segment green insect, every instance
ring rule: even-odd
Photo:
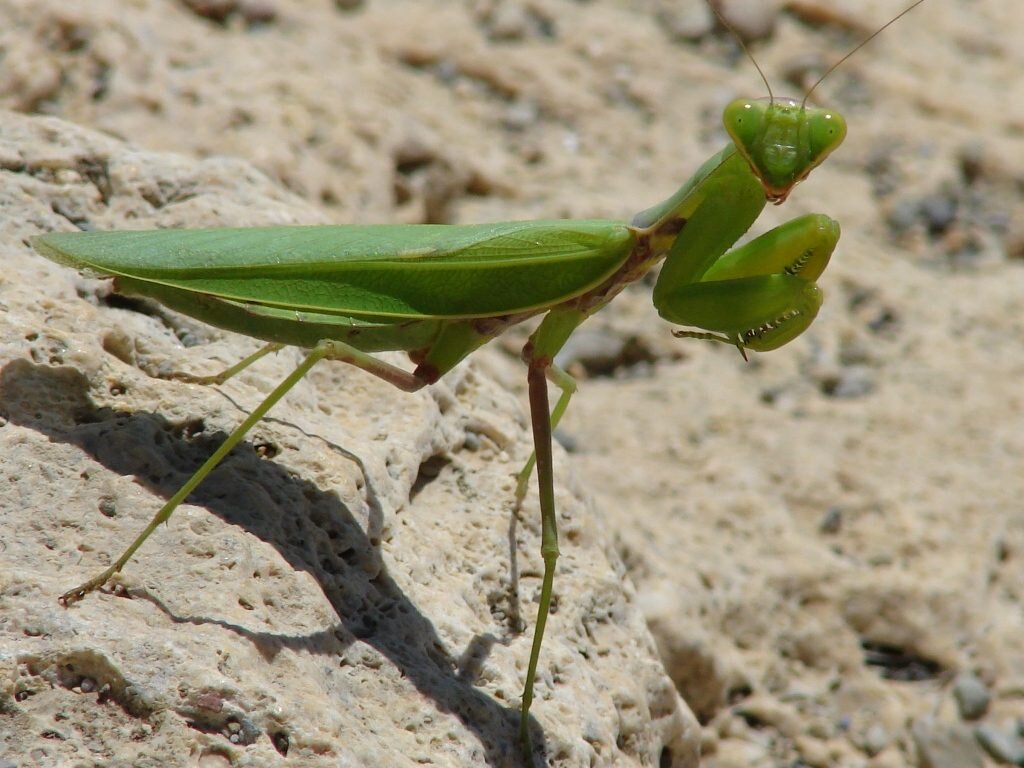
[[[520,734],[525,750],[530,751],[529,714],[559,552],[553,486],[552,433],[577,386],[571,376],[553,361],[579,324],[664,260],[652,297],[660,316],[681,327],[675,336],[714,340],[745,350],[768,351],[786,344],[808,328],[823,302],[817,283],[841,234],[837,223],[823,214],[804,215],[730,251],[769,201],[778,204],[845,139],[845,120],[834,111],[809,107],[803,102],[785,99],[735,100],[725,108],[724,125],[732,140],[669,199],[637,214],[630,224],[612,220],[532,221],[460,226],[438,225],[337,226],[59,233],[34,238],[31,245],[45,257],[95,276],[112,277],[117,292],[146,297],[209,324],[266,341],[266,347],[215,377],[180,377],[204,383],[221,383],[270,352],[290,344],[310,349],[303,361],[252,412],[163,507],[111,567],[61,596],[64,603],[74,602],[107,582],[251,429],[320,359],[345,361],[410,393],[433,383],[477,349],[526,318],[544,316],[524,347],[535,452],[518,477],[517,502],[521,501],[536,465],[542,524],[543,581],[521,709]],[[416,367],[408,371],[372,356],[381,351],[406,351]],[[549,407],[547,381],[562,390],[553,411]]]

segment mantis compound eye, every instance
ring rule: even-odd
[[[723,115],[723,124],[730,137],[739,150],[749,159],[749,150],[757,145],[763,132],[766,115],[771,107],[771,103],[760,100],[736,99],[726,106]]]
[[[819,164],[834,150],[841,144],[845,137],[847,129],[845,119],[835,111],[816,110],[808,110],[807,138],[810,155],[811,169]]]

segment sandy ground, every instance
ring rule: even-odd
[[[667,196],[724,141],[718,114],[733,96],[763,94],[763,83],[726,34],[713,30],[700,3],[658,1],[238,2],[0,0],[0,106],[17,113],[52,115],[114,139],[8,114],[3,121],[4,220],[3,475],[0,539],[0,765],[517,765],[512,731],[528,636],[516,632],[509,586],[516,557],[529,622],[538,563],[534,505],[509,533],[511,475],[528,454],[518,333],[493,345],[434,392],[410,399],[334,366],[301,384],[295,408],[250,439],[255,451],[169,529],[166,561],[156,541],[124,575],[128,588],[157,584],[149,599],[95,598],[66,613],[51,598],[100,567],[295,358],[271,362],[225,393],[152,379],[152,370],[225,364],[253,347],[179,319],[106,301],[101,289],[31,255],[24,238],[53,229],[277,223],[471,222],[548,217],[625,218]],[[705,766],[979,766],[1024,759],[1016,725],[1024,715],[1023,335],[1024,18],[1011,0],[929,0],[820,85],[812,100],[842,110],[851,129],[845,146],[755,229],[816,209],[840,220],[844,237],[821,283],[827,302],[814,327],[790,346],[744,363],[732,349],[673,338],[638,285],[580,331],[563,361],[582,383],[558,435],[567,452],[558,455],[565,552],[535,718],[550,765],[691,765],[699,741]],[[776,91],[799,94],[857,41],[901,10],[901,1],[729,3]],[[293,700],[255,681],[261,663],[296,681]],[[416,619],[375,643],[373,621]],[[293,558],[274,539],[322,542]],[[675,701],[652,649],[701,726]],[[210,680],[206,689],[176,684],[186,672]],[[138,620],[134,636],[114,627],[121,613]],[[277,522],[285,507],[312,524]],[[104,683],[121,709],[100,706]],[[355,548],[354,562],[323,563]],[[80,158],[104,158],[102,174]]]

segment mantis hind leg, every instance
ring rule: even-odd
[[[59,599],[62,604],[67,605],[80,599],[90,592],[102,586],[124,567],[139,548],[161,523],[166,522],[174,511],[241,440],[245,435],[267,412],[280,399],[308,372],[313,365],[326,355],[327,351],[318,347],[309,353],[296,369],[271,392],[228,437],[207,460],[161,508],[137,537],[112,565],[97,576],[63,594]],[[243,363],[249,364],[253,361],[248,358]]]
[[[460,359],[464,334],[452,334],[450,339],[436,347],[440,363],[419,367],[413,372],[403,370],[339,341],[325,340],[317,344],[294,370],[268,395],[253,410],[201,466],[161,508],[136,538],[111,566],[95,577],[63,594],[58,601],[67,605],[80,599],[90,592],[102,586],[124,567],[136,552],[161,523],[167,522],[175,510],[189,495],[220,463],[260,419],[322,359],[334,359],[349,363],[408,392],[415,391],[434,381],[447,370],[437,367],[453,360],[452,365]],[[208,379],[218,382],[228,378],[282,345],[269,344],[218,376],[210,377],[194,377],[199,380]]]
[[[161,378],[204,385],[217,385],[222,384],[268,354],[278,351],[285,345],[277,343],[268,343],[252,354],[235,364],[216,374],[204,376],[195,375],[184,372],[174,372],[160,376]]]

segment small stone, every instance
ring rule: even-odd
[[[496,11],[490,21],[490,36],[492,40],[509,41],[522,39],[526,35],[528,28],[528,17],[525,9],[516,4],[502,4]]]
[[[504,126],[510,130],[519,131],[523,131],[536,123],[540,115],[540,111],[536,103],[529,100],[523,100],[521,99],[516,101],[507,108],[503,120]]]
[[[975,729],[975,737],[989,755],[999,763],[1013,765],[1024,765],[1024,738],[1017,734],[1015,727],[1000,727],[989,724],[982,724]]]
[[[769,764],[768,759],[769,752],[767,748],[756,743],[738,740],[724,740],[720,742],[715,757],[715,765],[719,768],[748,768],[752,766]]]
[[[654,362],[654,356],[638,337],[624,335],[611,330],[595,329],[583,329],[572,335],[556,357],[556,363],[565,369],[577,365],[582,366],[589,376],[612,376],[619,370],[640,364]]]
[[[843,517],[842,510],[837,507],[831,507],[825,513],[819,522],[819,531],[824,534],[836,534],[841,530]]]
[[[827,768],[832,762],[829,748],[827,743],[816,739],[805,736],[799,736],[795,741],[795,745],[804,763],[812,768]]]
[[[197,764],[199,768],[227,768],[230,764],[230,759],[224,754],[219,751],[207,751],[200,755]]]
[[[753,723],[758,727],[769,726],[789,738],[797,737],[801,730],[801,723],[797,714],[791,706],[780,702],[773,697],[761,695],[754,695],[748,698],[735,708],[733,711],[749,723]],[[817,741],[812,738],[808,741]]]
[[[183,0],[185,5],[194,13],[199,16],[221,23],[223,23],[231,14],[237,10],[237,0]]]
[[[749,42],[767,38],[773,33],[775,24],[781,9],[781,4],[775,0],[757,3],[741,2],[737,0],[723,0],[719,5],[719,12],[732,29],[745,41]]]
[[[930,718],[921,718],[912,724],[911,731],[918,754],[918,768],[984,768],[984,755],[973,734],[969,729],[958,723],[939,723]]]
[[[582,329],[570,338],[556,356],[556,363],[565,369],[575,363],[587,367],[596,367],[606,370],[614,369],[617,360],[621,357],[625,342],[621,336],[610,331]]]
[[[268,0],[241,0],[238,9],[246,23],[250,25],[269,24],[275,21],[277,17],[277,8]]]
[[[893,204],[886,217],[888,225],[894,234],[901,234],[909,231],[916,223],[918,219],[919,207],[917,201],[906,198],[902,198]]]
[[[950,228],[956,219],[958,211],[958,202],[952,195],[939,193],[927,197],[920,201],[920,212],[925,221],[929,232],[934,235],[942,234]]]
[[[889,746],[890,740],[890,736],[885,727],[878,723],[873,723],[866,731],[863,738],[862,747],[865,753],[872,757],[880,753]]]
[[[964,672],[956,676],[953,685],[953,694],[956,701],[961,718],[968,720],[978,719],[985,714],[988,709],[991,699],[991,694],[986,685],[975,674]]]
[[[874,372],[869,366],[855,364],[844,366],[837,371],[822,377],[820,386],[823,393],[828,396],[843,399],[850,399],[862,397],[869,394],[875,389]]]
[[[673,3],[670,10],[664,10],[659,16],[659,20],[667,33],[673,40],[684,42],[700,40],[706,36],[714,29],[715,23],[714,16],[704,0],[692,0],[688,2]]]
[[[986,154],[984,145],[978,141],[973,141],[959,147],[957,157],[964,180],[970,185],[984,175]]]

